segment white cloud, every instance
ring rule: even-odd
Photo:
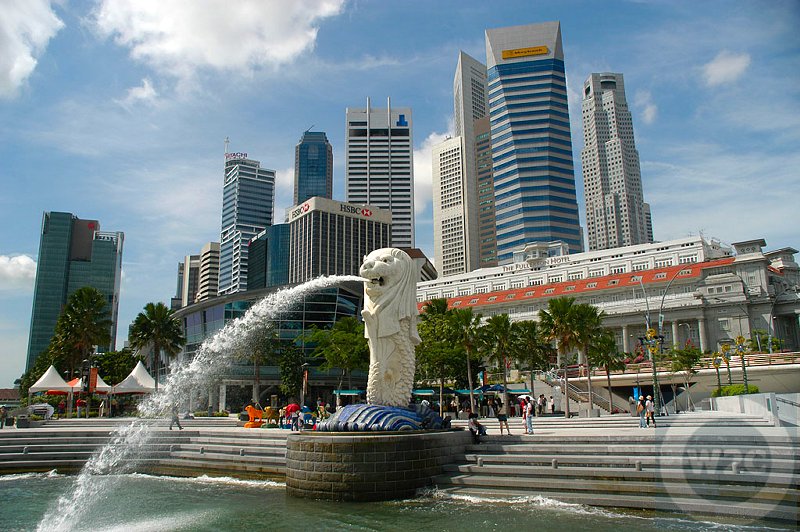
[[[36,264],[32,258],[26,255],[18,255],[14,256],[0,255],[0,291],[15,290],[32,290],[34,282],[36,270]]]
[[[154,88],[150,79],[148,78],[142,78],[142,86],[133,87],[128,90],[126,97],[122,100],[118,101],[123,107],[129,108],[138,102],[151,103],[155,101],[158,96],[158,94]]]
[[[240,0],[234,3],[223,0],[210,0],[199,2],[192,0],[153,1],[139,0],[101,0],[93,15],[96,26],[102,35],[112,36],[119,45],[130,48],[131,56],[161,71],[187,78],[197,69],[208,68],[219,70],[253,71],[259,67],[273,67],[290,62],[302,53],[313,49],[316,41],[319,21],[338,15],[343,9],[344,0],[297,0],[290,2],[258,0]]]
[[[703,73],[705,82],[707,86],[712,87],[725,83],[729,83],[735,81],[746,71],[752,59],[748,53],[736,54],[723,50],[711,61],[703,66]]]
[[[452,135],[451,133],[445,133],[431,132],[419,148],[414,150],[413,156],[415,197],[415,214],[420,215],[426,212],[432,200],[432,160],[431,151],[432,147],[442,142]]]
[[[294,166],[280,170],[276,170],[275,210],[274,215],[274,223],[283,223],[285,210],[293,206],[294,184]]]
[[[12,0],[3,2],[0,20],[0,98],[11,98],[32,73],[37,65],[37,57],[42,54],[49,41],[64,25],[53,11],[49,0]]]
[[[641,90],[636,92],[634,99],[634,104],[641,114],[642,121],[646,124],[653,124],[657,116],[658,110],[657,106],[653,103],[650,91]]]

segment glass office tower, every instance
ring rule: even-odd
[[[295,166],[294,199],[293,205],[298,205],[312,197],[319,197],[332,198],[333,182],[333,154],[332,147],[324,132],[317,132],[305,131],[295,150]]]
[[[275,171],[261,168],[259,161],[248,159],[246,153],[226,153],[220,245],[219,294],[227,294],[247,289],[248,245],[251,239],[273,223],[275,184]]]
[[[115,347],[121,275],[122,255],[124,236],[123,232],[101,232],[98,220],[82,220],[70,213],[58,212],[45,212],[43,217],[37,266],[28,350],[26,371],[32,367],[38,355],[47,348],[54,333],[57,320],[70,295],[82,287],[89,286],[95,288],[105,296],[112,322],[109,345],[97,346],[100,352],[111,350]]]
[[[546,23],[486,30],[488,92],[495,199],[498,261],[502,264],[512,262],[513,252],[532,242],[562,241],[569,245],[570,252],[581,252],[583,247],[576,195],[564,60],[559,21]]]

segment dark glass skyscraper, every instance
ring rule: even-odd
[[[26,370],[31,368],[39,354],[47,348],[55,330],[55,326],[62,309],[71,294],[80,288],[87,286],[94,287],[106,297],[111,318],[111,339],[108,345],[98,347],[100,351],[106,351],[115,347],[124,235],[122,232],[101,232],[99,222],[95,220],[82,220],[70,213],[45,211],[42,224],[30,330]]]
[[[497,257],[501,264],[511,262],[514,251],[532,242],[562,241],[568,245],[571,252],[581,252],[583,247],[577,203],[563,50],[559,21],[537,24],[486,30],[487,76],[496,219]]]
[[[332,147],[324,132],[316,132],[306,131],[296,147],[295,156],[294,205],[298,205],[310,198],[316,196],[332,199],[333,181],[333,154]]]

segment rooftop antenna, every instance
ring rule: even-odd
[[[227,154],[229,149],[230,140],[229,137],[226,136],[224,140],[224,153]]]
[[[314,126],[314,124],[312,124],[309,128],[304,131],[304,133],[307,133],[311,131],[311,130]]]

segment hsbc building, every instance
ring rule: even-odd
[[[375,249],[390,246],[392,211],[362,204],[343,202],[320,197],[313,197],[287,210],[290,229],[289,284],[301,283],[322,275],[357,275],[363,256]]]

